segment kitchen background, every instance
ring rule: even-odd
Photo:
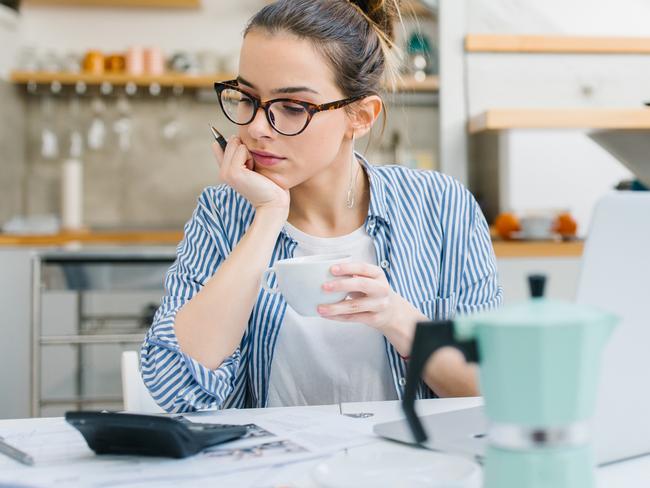
[[[15,215],[43,215],[61,212],[61,163],[73,150],[70,140],[78,134],[84,140],[79,157],[83,162],[84,199],[83,204],[84,225],[93,228],[178,228],[190,215],[202,187],[216,183],[216,167],[210,150],[211,138],[207,124],[213,123],[227,134],[235,133],[235,127],[224,119],[211,87],[194,88],[179,84],[175,86],[138,86],[135,94],[126,94],[125,86],[111,86],[109,95],[101,95],[101,86],[87,86],[84,95],[78,96],[74,85],[63,87],[59,93],[53,93],[51,84],[39,84],[30,91],[24,86],[4,86],[17,111],[22,112],[23,122],[3,128],[12,144],[22,146],[14,158],[24,164],[12,164],[14,194],[8,205],[3,204],[0,219],[4,221]],[[108,54],[125,50],[130,46],[157,46],[168,59],[181,52],[194,57],[190,70],[202,74],[225,73],[221,76],[211,76],[215,81],[236,72],[241,34],[246,21],[264,3],[250,0],[242,2],[208,1],[188,12],[165,10],[144,11],[25,6],[21,13],[22,47],[16,52],[23,69],[35,64],[65,64],[72,57],[92,48]],[[402,98],[400,105],[392,104],[384,145],[369,156],[374,160],[394,161],[396,151],[409,160],[419,157],[421,165],[434,167],[437,144],[435,93],[422,93]],[[435,42],[435,23],[423,18],[419,23],[430,43]],[[410,21],[406,26],[410,33],[418,27]],[[366,141],[359,141],[360,148],[366,148]]]
[[[218,183],[207,123],[212,123],[228,134],[235,131],[224,119],[209,85],[235,71],[242,30],[249,17],[264,4],[264,0],[24,0],[18,14],[0,4],[0,227],[0,307],[6,340],[0,345],[3,367],[0,373],[0,416],[57,415],[70,408],[115,408],[121,403],[120,352],[136,348],[161,294],[161,278],[174,254],[174,247],[203,187]],[[595,128],[650,129],[648,111],[643,108],[650,80],[649,4],[642,0],[598,1],[576,0],[444,0],[412,3],[419,15],[399,31],[398,45],[411,54],[404,67],[406,77],[397,94],[387,95],[389,115],[384,137],[365,151],[367,140],[357,145],[374,163],[399,162],[413,167],[439,169],[460,179],[475,192],[491,224],[499,213],[568,212],[577,221],[577,238],[587,235],[590,215],[597,198],[622,181],[635,179],[632,172],[587,136]],[[576,286],[582,242],[578,239],[563,241],[557,238],[546,241],[494,240],[507,302],[526,297],[523,276],[532,270],[550,275],[549,296],[571,299]],[[162,76],[121,78],[42,75],[33,71],[72,69],[90,49],[108,55],[139,47],[155,48],[151,56],[175,57],[175,68],[188,69],[195,78]],[[575,47],[575,36],[587,38],[596,48]],[[60,234],[62,215],[75,232]],[[67,188],[67,202],[64,209],[62,189]],[[495,39],[512,47],[495,47]],[[541,48],[526,49],[526,40]],[[416,55],[425,53],[425,67]],[[632,35],[639,42],[623,42]]]

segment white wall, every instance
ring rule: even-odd
[[[15,53],[18,43],[18,23],[17,14],[12,10],[4,6],[0,5],[0,80],[7,79],[13,64]]]
[[[189,50],[193,51],[210,50],[225,54],[238,53],[245,24],[251,15],[264,5],[264,0],[203,0],[201,8],[184,10],[170,9],[125,9],[70,7],[49,7],[24,5],[21,9],[20,34],[21,44],[35,47],[40,50],[54,50],[61,53],[69,51],[80,52],[93,48],[108,51],[120,51],[133,44],[160,46],[167,54],[179,50]]]
[[[467,32],[482,33],[537,34],[595,35],[612,36],[648,36],[650,30],[648,24],[650,17],[650,3],[646,0],[466,0],[468,4]]]
[[[507,191],[501,194],[503,209],[512,209],[522,213],[543,209],[569,210],[579,223],[578,235],[585,236],[589,227],[593,208],[602,195],[612,190],[613,185],[619,181],[632,178],[631,173],[611,155],[603,150],[580,130],[516,130],[507,134],[505,161],[503,167]]]

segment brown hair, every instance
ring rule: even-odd
[[[379,93],[384,84],[388,84],[389,88],[394,88],[398,75],[398,67],[399,51],[393,43],[393,26],[396,20],[401,20],[399,0],[279,0],[262,8],[249,22],[244,32],[244,36],[254,29],[263,29],[271,33],[288,32],[300,38],[311,40],[314,46],[330,64],[338,86],[346,97],[353,97]]]

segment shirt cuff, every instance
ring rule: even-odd
[[[172,317],[161,320],[151,328],[144,342],[141,352],[142,375],[144,382],[159,405],[166,410],[177,412],[220,407],[233,390],[241,358],[240,348],[224,360],[217,369],[209,369],[181,350],[176,337]]]

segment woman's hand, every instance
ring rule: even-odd
[[[381,267],[363,263],[342,263],[331,268],[331,273],[342,278],[324,283],[323,290],[330,292],[348,292],[348,298],[337,303],[319,306],[318,311],[322,317],[333,320],[351,322],[360,322],[375,328],[385,335],[401,355],[405,357],[409,355],[417,321],[429,320],[406,300],[392,290]]]
[[[323,290],[330,292],[348,292],[348,298],[337,303],[319,306],[318,311],[322,317],[332,320],[363,323],[379,330],[391,343],[402,357],[409,357],[417,322],[430,320],[406,300],[392,290],[381,268],[363,263],[342,263],[331,268],[331,273],[342,278],[323,283]],[[428,386],[440,396],[479,396],[477,366],[466,361],[462,353],[455,348],[447,347],[437,351],[426,364],[423,377]]]
[[[379,329],[393,319],[393,293],[381,268],[365,263],[342,263],[331,268],[331,273],[335,276],[342,276],[342,278],[324,283],[322,287],[325,292],[348,292],[348,298],[337,303],[319,306],[318,311],[322,316],[333,320],[362,322]]]
[[[211,145],[219,166],[219,176],[222,181],[230,186],[247,199],[253,206],[257,210],[269,208],[285,212],[284,219],[288,215],[289,203],[289,192],[279,186],[268,178],[254,171],[254,161],[248,150],[238,137],[232,136],[229,140],[224,152],[216,142]]]

